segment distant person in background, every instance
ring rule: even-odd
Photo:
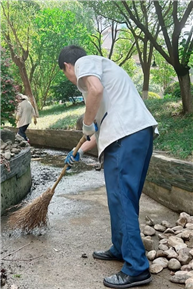
[[[29,142],[29,140],[26,135],[26,131],[33,118],[34,118],[34,122],[35,126],[37,123],[36,114],[35,116],[35,111],[29,100],[27,96],[22,94],[18,94],[16,97],[16,99],[18,103],[18,105],[16,113],[16,118],[17,126],[19,129],[17,135],[18,135],[24,138],[24,140]]]

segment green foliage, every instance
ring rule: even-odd
[[[181,94],[179,82],[176,82],[172,84],[165,89],[164,94],[164,98],[166,97],[167,99],[169,94],[171,96],[169,97],[177,98],[175,97],[180,98],[181,98]],[[191,94],[193,97],[193,85],[191,82]]]
[[[154,142],[154,148],[157,150],[164,151],[173,156],[181,159],[185,159],[192,158],[193,146],[193,125],[192,127],[193,119],[193,114],[188,114],[183,116],[181,113],[182,109],[182,102],[177,97],[172,99],[158,99],[146,100],[145,102],[148,108],[158,122],[158,129],[160,134],[158,138]]]
[[[76,86],[73,84],[67,79],[65,79],[65,80],[61,82],[57,85],[51,87],[51,90],[53,99],[58,100],[62,100],[62,102],[69,101],[70,96],[73,100],[73,97],[80,95],[80,93]]]
[[[87,10],[82,7],[82,3],[77,1],[27,1],[19,0],[9,1],[3,0],[1,6],[2,44],[5,48],[7,44],[6,34],[10,36],[9,42],[13,48],[15,54],[23,59],[24,61],[32,91],[39,108],[43,107],[50,96],[50,87],[55,86],[62,81],[57,61],[60,50],[65,46],[71,44],[77,44],[85,47],[87,51],[92,50],[92,46],[90,42],[90,35],[93,30],[93,19]],[[13,63],[14,69],[14,78],[17,82],[22,84],[21,76],[17,66]]]
[[[138,68],[135,71],[135,73],[132,78],[133,81],[139,93],[141,94],[143,86],[143,77],[142,70]],[[153,82],[151,78],[150,77],[149,90],[149,91],[157,93],[157,92],[161,90],[160,85],[157,84]]]
[[[72,87],[70,88],[70,84],[65,83],[68,87],[62,91],[64,87],[63,81],[64,77],[61,73],[57,61],[58,57],[61,50],[64,46],[72,44],[80,45],[86,48],[90,47],[90,34],[88,27],[92,30],[90,21],[88,18],[84,17],[86,12],[82,10],[81,3],[76,4],[65,2],[57,3],[53,6],[42,8],[33,22],[34,27],[36,30],[36,34],[34,34],[32,39],[33,47],[33,61],[37,63],[37,66],[33,75],[32,87],[39,99],[40,106],[42,107],[46,98],[52,96],[57,99],[67,99],[67,90],[71,95],[72,91]]]
[[[148,99],[160,99],[161,98],[160,95],[154,92],[150,92],[149,90],[148,95]]]
[[[151,82],[153,82],[155,84],[159,85],[162,91],[163,92],[171,83],[176,75],[176,73],[173,67],[165,61],[165,60],[159,53],[155,52],[153,54],[155,58],[156,66],[154,69],[152,66],[151,71]]]
[[[9,70],[10,64],[10,60],[7,55],[6,51],[0,47],[1,51],[1,125],[4,125],[7,120],[12,126],[15,126],[15,111],[17,103],[16,104],[15,98],[17,86],[15,84],[10,71]]]
[[[181,98],[181,94],[180,89],[179,82],[176,82],[172,84],[167,87],[164,92],[164,96],[169,94],[173,96],[171,97],[176,97]]]

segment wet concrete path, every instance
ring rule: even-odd
[[[115,273],[120,270],[122,266],[122,262],[111,262],[97,261],[92,258],[92,254],[93,250],[107,249],[111,246],[110,225],[104,182],[103,170],[97,172],[95,169],[98,165],[96,159],[89,157],[85,157],[82,163],[77,164],[71,172],[67,172],[57,187],[54,195],[51,201],[48,214],[49,220],[49,224],[45,231],[37,231],[32,234],[25,235],[15,231],[9,231],[7,224],[7,216],[2,216],[2,224],[1,231],[2,235],[1,258],[1,267],[6,269],[7,275],[7,284],[2,288],[10,288],[13,284],[19,289],[98,289],[105,288],[102,282],[104,277]],[[38,149],[36,154],[34,151],[31,167],[33,182],[32,188],[26,199],[27,201],[32,200],[43,193],[48,187],[52,187],[60,173],[64,164],[63,162],[66,152],[50,150],[42,150],[40,155]],[[140,225],[144,224],[147,215],[159,224],[162,220],[168,220],[173,226],[178,218],[177,214],[162,206],[143,194],[141,198],[140,207]],[[142,287],[153,289],[180,288],[184,288],[184,285],[174,284],[169,281],[170,272],[165,268],[161,273],[152,276],[154,281],[149,285]]]

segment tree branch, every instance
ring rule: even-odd
[[[184,27],[188,17],[189,17],[190,14],[193,10],[193,1],[190,1],[184,14],[180,22],[181,29]]]
[[[161,26],[163,34],[165,41],[170,57],[172,57],[172,47],[171,43],[166,27],[162,13],[162,10],[160,5],[158,1],[153,1],[157,14],[159,22]]]
[[[168,54],[164,51],[161,45],[159,45],[152,35],[141,22],[138,22],[134,15],[133,16],[132,12],[127,4],[127,2],[125,1],[121,1],[122,4],[125,8],[129,15],[131,19],[143,32],[152,43],[153,45],[160,54],[165,58],[168,63],[172,64],[171,59]]]

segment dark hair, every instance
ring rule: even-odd
[[[65,67],[64,62],[69,63],[73,65],[75,65],[75,62],[80,58],[87,55],[85,50],[79,46],[74,45],[70,45],[63,48],[60,53],[58,60],[58,62],[60,69],[64,69],[65,71]]]

